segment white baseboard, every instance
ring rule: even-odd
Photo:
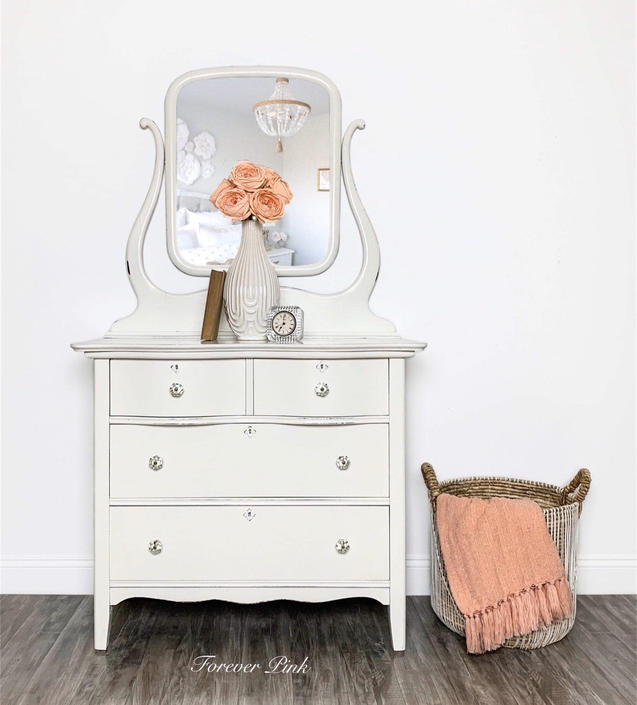
[[[408,554],[406,558],[406,590],[408,595],[429,595],[431,583],[430,577],[431,561],[429,555]]]
[[[0,558],[0,592],[4,594],[91,594],[93,589],[93,557],[25,555]],[[578,594],[637,594],[637,556],[629,554],[588,554],[580,556],[578,563]],[[411,595],[428,595],[430,591],[430,559],[428,555],[411,554],[407,556],[406,565],[407,593]]]
[[[578,562],[578,593],[583,594],[637,594],[637,556],[628,554],[587,554],[579,557]]]
[[[577,590],[578,594],[637,594],[637,557],[633,554],[585,554],[578,557]],[[407,593],[411,595],[430,595],[430,557],[426,555],[420,555],[412,554],[407,556],[406,565]]]
[[[48,556],[28,555],[4,557],[0,560],[0,593],[5,594],[91,594],[93,590],[93,560],[92,556],[85,557],[52,555]]]

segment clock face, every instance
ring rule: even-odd
[[[296,319],[293,314],[288,311],[278,311],[272,319],[272,328],[279,336],[289,336],[295,331],[297,323],[296,324]]]

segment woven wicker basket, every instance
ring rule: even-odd
[[[449,586],[440,548],[435,518],[436,498],[443,492],[464,497],[490,498],[497,497],[533,499],[542,507],[548,530],[558,549],[573,596],[573,616],[537,630],[529,634],[508,639],[503,646],[510,648],[533,649],[545,646],[560,640],[569,632],[575,622],[576,588],[576,556],[578,520],[584,499],[589,489],[591,478],[588,470],[582,468],[567,486],[562,488],[542,483],[506,478],[468,478],[446,481],[439,484],[432,466],[426,462],[422,467],[423,478],[428,489],[432,506],[431,539],[432,572],[431,599],[432,608],[440,620],[451,630],[461,635],[465,635],[465,621],[452,596]]]

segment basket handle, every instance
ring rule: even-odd
[[[577,503],[580,505],[579,510],[581,515],[582,504],[590,488],[591,480],[591,476],[588,469],[582,467],[576,474],[569,484],[562,489],[561,496],[561,501],[563,504],[572,503]],[[572,499],[568,497],[573,493]]]
[[[436,499],[441,492],[434,468],[431,464],[424,462],[421,467],[422,476],[427,487],[432,505],[435,508]]]

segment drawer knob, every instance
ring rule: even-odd
[[[335,545],[335,549],[338,554],[346,554],[350,549],[350,545],[348,539],[339,539]]]
[[[169,390],[172,397],[177,398],[183,396],[184,392],[184,388],[182,384],[175,382],[170,385]]]
[[[348,456],[342,455],[337,457],[336,464],[337,468],[342,471],[345,471],[349,469],[351,462]]]
[[[319,361],[316,365],[316,369],[320,371],[320,372],[324,372],[329,368],[328,364],[322,361]]]
[[[158,471],[162,469],[164,465],[163,458],[157,455],[149,457],[149,468],[154,471]]]
[[[244,434],[249,438],[253,437],[256,433],[257,429],[252,426],[248,426],[244,431]]]
[[[161,553],[163,549],[163,543],[159,540],[155,539],[155,540],[150,541],[148,547],[148,551],[153,555],[157,555]]]
[[[252,521],[256,515],[256,513],[252,508],[248,508],[243,514],[243,516],[248,522]]]
[[[314,389],[315,393],[318,397],[326,397],[329,393],[329,385],[325,382],[321,382],[316,385]]]

